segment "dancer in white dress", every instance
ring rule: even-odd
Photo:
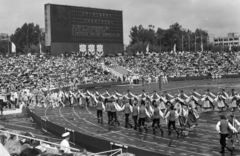
[[[223,96],[222,93],[219,92],[215,99],[213,100],[217,102],[217,105],[220,112],[223,112],[223,110],[225,107],[224,99],[225,101],[226,97]]]

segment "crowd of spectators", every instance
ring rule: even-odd
[[[48,88],[46,87],[54,88],[71,84],[81,84],[96,83],[113,81],[117,81],[119,79],[116,77],[107,70],[102,69],[102,65],[104,62],[105,58],[101,58],[97,59],[93,58],[75,57],[61,57],[63,56],[55,57],[54,56],[48,57],[43,56],[37,57],[34,55],[20,55],[22,56],[6,57],[0,57],[0,69],[1,71],[0,76],[1,86],[4,88],[13,88],[9,86],[14,86],[18,87],[25,86],[25,87],[29,85],[42,88]]]
[[[142,56],[143,55],[135,56],[120,56],[114,59],[115,63],[122,66],[131,71],[135,74],[142,76],[154,75],[155,76],[162,74],[166,75],[169,77],[195,76],[207,75],[220,74],[218,75],[231,74],[235,74],[239,73],[240,68],[238,56],[240,54],[236,52],[220,52],[216,53],[212,52],[165,52],[158,56],[154,55]]]

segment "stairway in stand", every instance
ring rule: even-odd
[[[128,74],[132,72],[128,70],[121,66],[116,66],[112,68],[113,70],[117,72],[122,74],[123,75],[130,75]]]

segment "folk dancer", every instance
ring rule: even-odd
[[[134,100],[133,103],[132,116],[134,123],[134,130],[137,130],[138,124],[137,125],[137,121],[139,114],[139,110],[138,101]]]
[[[231,106],[232,110],[230,111],[234,112],[236,109],[238,107],[240,111],[240,108],[238,106],[239,106],[238,101],[240,98],[240,97],[234,90],[233,88],[232,91],[232,92],[230,96],[229,95],[229,99],[231,102]]]
[[[110,107],[111,111],[112,123],[111,122],[112,126],[114,122],[118,124],[118,126],[120,126],[120,122],[118,120],[117,115],[117,111],[119,111],[121,109],[117,103],[116,104],[116,99],[113,97],[111,97],[112,102],[111,103]]]
[[[208,88],[205,94],[206,95],[208,95],[208,98],[211,100],[209,102],[212,108],[213,111],[215,108],[214,104],[213,103],[213,98],[216,98],[216,97],[213,93],[212,94]],[[212,98],[210,98],[211,96]]]
[[[232,155],[233,151],[233,150],[226,145],[226,138],[227,138],[229,134],[229,130],[227,129],[231,129],[232,131],[237,133],[237,131],[226,119],[225,115],[221,115],[220,117],[220,121],[217,123],[216,128],[217,132],[221,133],[220,134],[220,139],[221,149],[220,153],[223,154],[225,153],[225,148],[227,148],[231,153]]]
[[[100,96],[99,97],[93,96],[94,99],[96,103],[97,113],[98,123],[104,124],[103,123],[103,111],[105,111],[105,107],[103,103],[104,97]]]
[[[161,132],[162,137],[164,133],[161,127],[160,122],[160,117],[164,118],[163,117],[163,114],[161,110],[157,104],[155,100],[153,102],[154,107],[152,116],[153,118],[152,126],[153,132],[154,135],[156,132],[156,128],[158,128]]]
[[[211,109],[211,105],[212,105],[212,109],[216,108],[213,106],[213,99],[207,94],[206,94],[202,96],[204,97],[201,99],[203,102],[203,108],[205,112],[210,109]]]
[[[133,111],[133,107],[130,105],[130,101],[129,103],[127,97],[124,96],[123,99],[123,107],[119,110],[122,111],[123,111],[125,115],[125,128],[128,128],[129,125],[131,129],[132,127],[132,126],[129,121],[129,117],[131,113],[132,115]]]
[[[234,132],[230,130],[230,133],[228,137],[231,141],[233,148],[235,148],[235,144],[233,143],[237,142],[235,143],[239,143],[238,139],[238,135],[240,131],[240,124],[238,120],[236,118],[234,113],[233,113],[230,115],[230,119],[229,117],[228,122],[239,132],[235,133]]]
[[[170,103],[167,104],[171,104],[171,100],[173,98],[175,98],[173,96],[166,91],[164,91],[164,97],[167,101],[168,102],[169,100]],[[173,105],[172,104],[172,106],[173,106]],[[170,106],[169,105],[169,107],[170,107]]]
[[[229,107],[230,106],[226,103],[226,99],[230,98],[229,97],[229,96],[225,90],[225,89],[222,88],[222,93],[221,91],[222,95],[226,98],[222,100],[224,101],[223,102],[226,107],[227,110]]]
[[[227,98],[223,96],[222,93],[219,92],[215,99],[214,99],[217,103],[218,108],[220,112],[223,112],[223,108],[225,108],[225,105],[224,100]]]
[[[112,119],[111,108],[112,103],[111,103],[110,99],[106,98],[105,97],[106,108],[108,119],[108,124],[110,125],[112,123]]]
[[[197,109],[198,109],[197,106],[198,104],[201,108],[201,106],[198,102],[199,99],[193,95],[195,94],[193,92],[186,100],[186,102],[190,104],[192,108]]]
[[[187,124],[191,132],[194,128],[195,130],[198,124],[199,114],[197,110],[192,106],[194,105],[189,105],[189,106],[186,113],[187,114],[186,116],[187,120]]]
[[[148,132],[148,130],[145,123],[147,117],[150,118],[150,115],[147,110],[145,106],[145,101],[143,100],[141,100],[141,105],[142,106],[138,107],[139,121],[138,119],[139,132],[142,132],[142,128],[144,128],[146,133]]]
[[[174,106],[172,106],[171,105],[170,110],[166,115],[164,118],[167,119],[168,123],[167,125],[168,129],[168,135],[171,135],[171,127],[173,127],[173,128],[176,132],[177,133],[177,137],[181,136],[180,135],[177,129],[176,128],[176,121],[179,115],[177,112],[177,111],[174,110]]]

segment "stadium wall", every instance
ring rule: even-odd
[[[51,54],[53,55],[57,55],[62,54],[76,52],[74,53],[78,52],[80,53],[79,47],[80,43],[68,43],[64,42],[66,43],[51,43]],[[99,44],[103,45],[103,54],[106,55],[112,54],[123,53],[124,51],[124,46],[123,44],[115,43],[99,43]],[[94,44],[95,46],[98,44]],[[93,43],[88,43],[91,44]],[[88,45],[87,43],[86,45]]]

